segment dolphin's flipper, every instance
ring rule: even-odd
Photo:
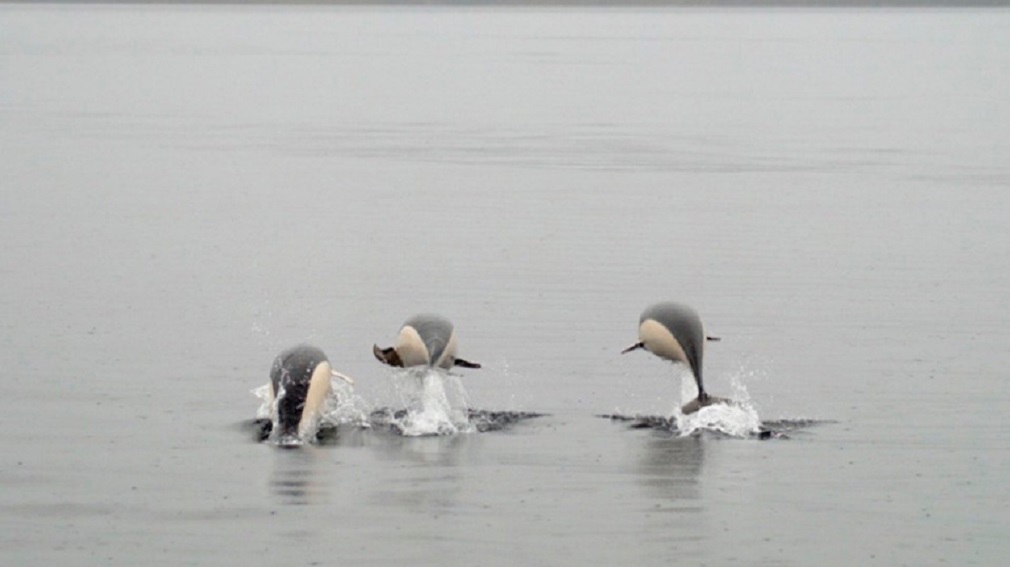
[[[621,354],[625,354],[632,351],[639,349],[644,348],[644,342],[638,342],[626,348],[621,351]]]
[[[376,345],[373,345],[373,353],[376,359],[385,364],[395,367],[404,367],[403,362],[393,347],[382,349]]]
[[[337,371],[331,370],[332,377],[337,378],[342,380],[348,384],[352,385],[356,382],[351,377]]]
[[[707,336],[706,339],[707,341],[716,342],[721,341],[721,338],[719,337],[711,336]]]
[[[457,366],[465,368],[470,368],[477,369],[482,367],[480,363],[473,362],[458,358],[456,358],[454,362],[454,366]]]

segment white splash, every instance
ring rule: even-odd
[[[273,425],[270,441],[285,446],[295,446],[314,441],[321,425],[326,424],[336,426],[348,424],[360,427],[371,427],[369,416],[371,409],[362,397],[354,393],[353,386],[334,376],[331,380],[331,391],[319,413],[314,419],[312,424],[296,438],[277,439],[277,400],[273,396],[271,383],[266,384],[251,390],[252,394],[262,401],[256,413],[256,419],[270,419]]]
[[[698,391],[693,374],[690,369],[686,364],[679,364],[674,367],[680,370],[681,393],[682,405],[694,400],[698,395]]]
[[[395,371],[392,375],[393,385],[406,414],[394,421],[404,436],[452,435],[460,433],[469,433],[476,430],[469,420],[469,405],[466,392],[458,376],[440,369],[423,367]]]
[[[742,380],[746,376],[750,376],[754,373],[741,368],[729,378],[732,387],[731,404],[715,404],[704,407],[692,414],[684,415],[678,406],[674,411],[674,418],[681,436],[688,436],[701,431],[712,431],[735,437],[745,438],[758,433],[761,429],[761,420],[756,409],[753,405],[748,392]],[[693,400],[697,391],[689,372],[682,382],[683,404]],[[685,387],[683,383],[690,383],[690,387]]]
[[[748,404],[735,401],[731,404],[716,404],[701,408],[698,412],[688,415],[682,414],[678,408],[674,414],[681,436],[689,436],[699,431],[712,431],[721,433],[734,437],[746,438],[759,432],[761,421],[753,407]]]
[[[352,425],[366,428],[371,426],[369,418],[372,409],[362,397],[355,393],[352,385],[334,376],[331,380],[331,392],[322,411],[322,420],[328,424],[337,425]]]
[[[256,419],[273,419],[274,411],[271,383],[266,384],[251,390],[252,394],[261,400],[261,404],[256,413]]]

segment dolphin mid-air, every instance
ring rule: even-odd
[[[324,352],[318,348],[307,345],[298,345],[284,351],[275,359],[270,372],[270,399],[273,410],[272,420],[281,439],[296,437],[303,439],[312,434],[316,428],[326,401],[332,392],[330,378],[337,377],[353,385],[353,380],[349,377],[333,370]]]
[[[425,314],[412,317],[403,324],[393,346],[383,349],[374,344],[373,353],[380,362],[395,367],[403,367],[426,366],[447,369],[457,366],[467,368],[481,368],[480,364],[456,357],[457,344],[455,331],[450,321],[438,315]]]
[[[693,413],[706,406],[719,403],[730,403],[727,399],[711,396],[704,390],[702,366],[705,341],[716,341],[720,339],[705,335],[701,321],[696,311],[685,305],[663,301],[645,309],[640,317],[639,332],[639,341],[623,350],[622,354],[641,348],[645,349],[659,357],[673,362],[687,364],[691,371],[698,391],[697,398],[682,406],[681,411],[685,414]]]

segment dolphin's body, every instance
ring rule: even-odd
[[[373,353],[380,362],[395,367],[403,367],[426,366],[447,369],[457,366],[468,368],[480,368],[480,364],[456,357],[457,345],[456,336],[452,323],[439,315],[424,314],[412,317],[403,324],[393,346],[383,349],[373,345]]]
[[[705,391],[703,383],[703,354],[706,340],[720,340],[705,335],[702,323],[696,311],[685,305],[668,302],[654,304],[644,310],[640,318],[638,342],[623,350],[622,354],[641,348],[645,349],[659,357],[674,362],[688,365],[692,373],[698,392],[697,398],[681,407],[681,411],[685,414],[694,413],[703,407],[717,403],[727,403],[728,400],[711,396]]]
[[[281,439],[299,438],[304,439],[315,431],[326,401],[332,391],[330,379],[335,376],[353,384],[353,379],[332,370],[330,363],[322,350],[313,346],[305,345],[298,345],[282,352],[275,360],[270,372],[270,382],[271,404],[274,408],[272,418],[276,430]]]

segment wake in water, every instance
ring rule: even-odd
[[[437,368],[415,367],[396,371],[391,376],[394,389],[401,405],[404,409],[400,411],[374,413],[373,417],[378,419],[380,423],[393,429],[405,436],[448,435],[472,432],[476,430],[469,418],[469,404],[466,392],[458,376]]]
[[[719,437],[745,438],[762,440],[775,439],[788,439],[792,432],[827,423],[833,423],[829,420],[820,420],[805,418],[762,421],[756,429],[740,435],[734,435],[726,432],[721,428],[709,429],[696,427],[689,430],[683,430],[678,427],[677,417],[649,416],[636,415],[632,416],[617,414],[606,414],[597,416],[613,421],[628,423],[631,429],[648,429],[686,436],[713,435]]]
[[[386,429],[407,437],[463,434],[468,433],[497,431],[524,420],[544,416],[534,412],[492,411],[471,408],[466,391],[459,376],[438,368],[418,367],[395,371],[391,378],[401,409],[383,408],[373,411],[370,416],[370,422],[373,427]]]
[[[653,429],[673,432],[683,436],[697,435],[708,432],[730,437],[767,439],[773,437],[774,433],[767,429],[762,423],[755,409],[747,403],[735,402],[731,404],[716,404],[704,407],[694,413],[688,415],[682,414],[678,405],[672,417],[611,414],[599,416],[616,421],[629,422],[633,429]]]
[[[683,436],[709,434],[737,438],[771,439],[787,437],[788,432],[801,428],[808,427],[822,422],[809,419],[762,421],[743,382],[743,378],[754,374],[742,369],[730,378],[733,393],[730,397],[734,402],[727,404],[715,404],[703,407],[696,412],[689,414],[682,413],[681,406],[694,399],[698,394],[692,377],[686,375],[682,379],[682,404],[677,404],[671,417],[611,414],[598,416],[614,421],[627,422],[633,429],[651,429],[670,432]]]
[[[522,421],[546,416],[546,414],[536,412],[483,410],[471,408],[467,410],[469,424],[466,431],[482,433],[502,430]],[[387,407],[374,410],[370,417],[372,427],[387,429],[399,435],[410,436],[446,435],[445,431],[425,432],[412,431],[403,429],[402,423],[408,419],[408,411],[403,409],[397,410]]]
[[[244,425],[256,440],[270,442],[279,446],[296,447],[308,443],[326,444],[336,442],[340,429],[354,428],[386,431],[407,437],[440,436],[498,431],[525,420],[543,416],[544,414],[529,412],[480,410],[470,407],[467,394],[458,376],[440,369],[423,367],[395,370],[390,377],[399,409],[388,407],[374,409],[345,382],[337,379],[331,379],[331,392],[315,424],[305,435],[295,439],[279,439],[275,433],[276,402],[271,394],[270,383],[255,389],[251,392],[262,401],[255,418]]]

